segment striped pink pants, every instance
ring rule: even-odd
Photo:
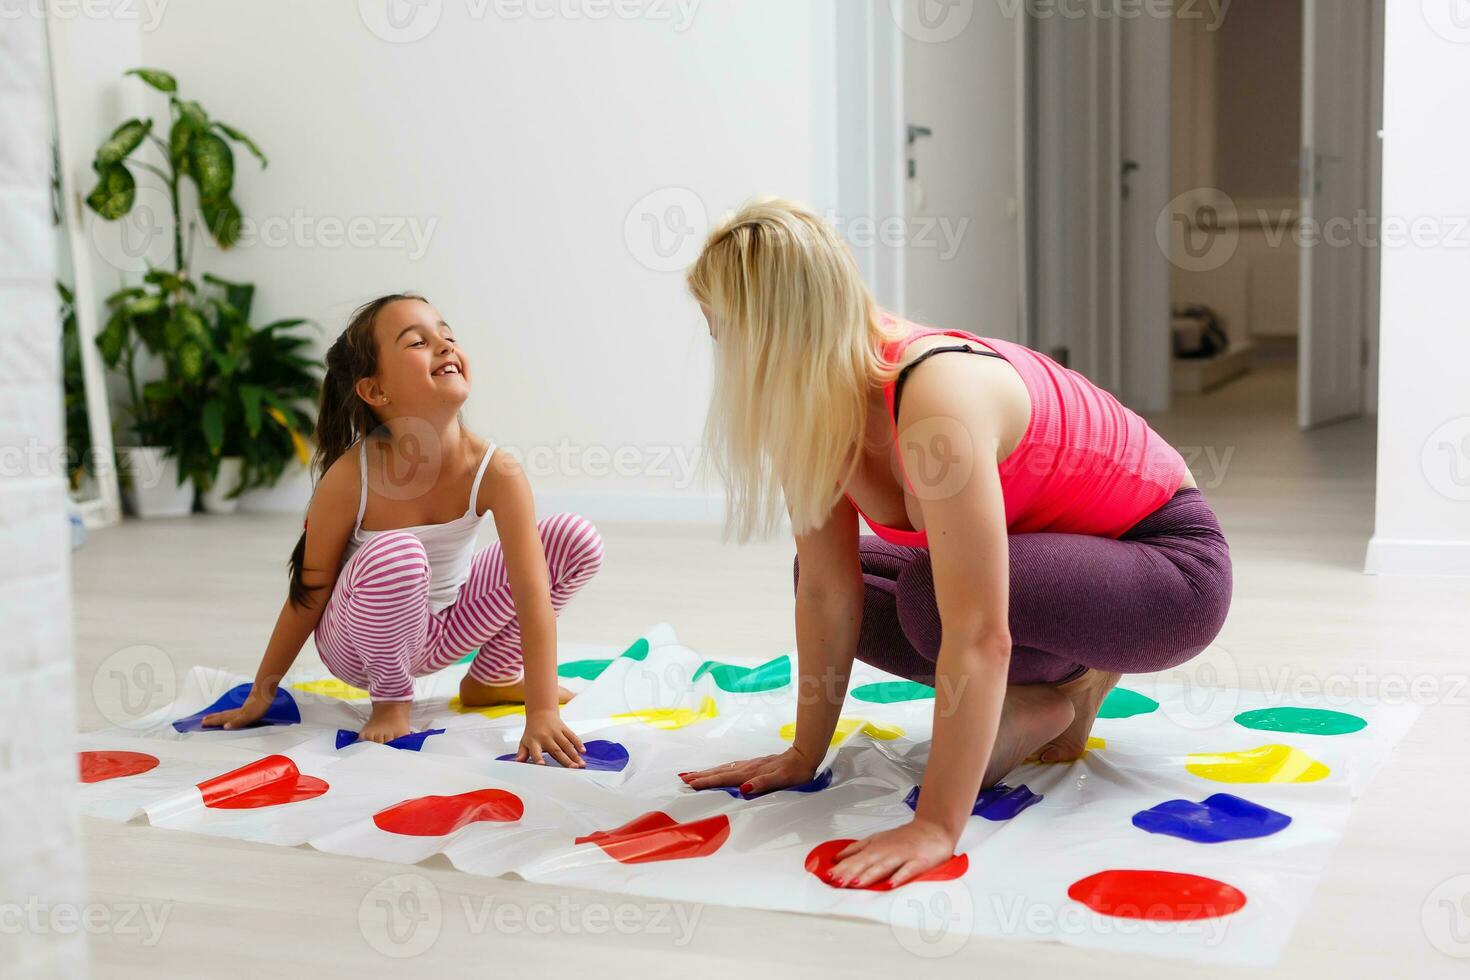
[[[378,534],[360,548],[341,571],[315,632],[316,647],[324,664],[339,679],[368,691],[373,701],[413,700],[413,678],[434,673],[477,649],[468,674],[482,683],[506,684],[522,676],[521,636],[501,548],[498,542],[474,555],[469,576],[453,604],[434,614],[428,608],[430,568],[423,544],[411,532]],[[559,514],[537,523],[548,565],[551,603],[557,613],[598,572],[604,551],[600,535],[586,519],[574,514]]]

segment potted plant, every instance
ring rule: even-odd
[[[155,134],[153,118],[135,118],[122,123],[98,149],[93,165],[99,181],[85,203],[104,220],[117,220],[133,210],[136,187],[134,169],[154,176],[165,186],[171,211],[173,270],[149,269],[141,284],[120,289],[107,298],[108,318],[96,341],[106,364],[126,377],[132,446],[120,451],[120,473],[135,513],[145,517],[187,513],[192,509],[194,483],[211,492],[218,481],[227,433],[225,404],[249,397],[277,409],[297,436],[310,431],[309,419],[292,407],[290,413],[261,397],[234,387],[234,377],[248,364],[240,349],[249,346],[248,310],[238,318],[220,311],[243,286],[220,283],[222,295],[203,298],[189,268],[186,231],[191,243],[197,224],[187,219],[181,201],[187,186],[193,185],[204,230],[224,250],[236,244],[242,218],[232,196],[235,168],[231,143],[244,146],[264,167],[268,161],[245,134],[210,117],[198,102],[180,99],[175,77],[152,68],[126,71],[168,97],[168,139]],[[140,383],[139,372],[156,361],[162,376]],[[286,407],[305,394],[277,395]],[[241,446],[242,474],[249,457]],[[285,332],[277,324],[268,337]],[[245,433],[251,432],[246,412]]]

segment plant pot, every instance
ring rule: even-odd
[[[124,498],[129,511],[139,518],[173,517],[186,516],[192,512],[194,487],[191,481],[178,483],[178,460],[167,455],[164,446],[121,447],[118,451]]]
[[[207,490],[201,489],[200,498],[203,509],[209,514],[234,514],[239,508],[239,496],[228,496],[239,483],[243,464],[242,457],[223,457],[212,485]]]

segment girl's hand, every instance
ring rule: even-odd
[[[916,818],[904,826],[879,833],[852,843],[837,855],[837,862],[830,871],[831,879],[842,887],[860,887],[890,879],[896,887],[948,860],[952,855],[957,839],[935,824]]]
[[[680,774],[685,783],[695,790],[716,787],[739,786],[741,793],[748,796],[795,786],[810,781],[815,775],[820,759],[812,760],[801,754],[794,746],[781,754],[734,762],[706,770]]]
[[[526,725],[516,758],[518,762],[530,761],[540,765],[545,764],[543,753],[549,754],[561,765],[568,768],[585,768],[581,754],[585,749],[583,742],[564,722],[558,712],[554,709],[546,712],[528,712]]]
[[[202,726],[206,728],[220,727],[227,730],[232,730],[244,728],[254,723],[264,716],[274,700],[273,696],[266,696],[260,693],[258,688],[253,687],[242,706],[238,708],[209,714],[202,719]]]

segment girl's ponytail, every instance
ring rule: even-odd
[[[317,444],[312,467],[313,482],[319,480],[337,459],[346,453],[356,441],[370,433],[378,424],[377,418],[356,393],[356,382],[377,373],[377,345],[372,326],[377,315],[387,305],[400,300],[422,300],[421,296],[408,293],[396,293],[380,297],[357,308],[346,328],[327,351],[315,435]],[[318,587],[305,584],[302,576],[305,558],[306,534],[304,529],[288,560],[290,604],[304,606]]]

